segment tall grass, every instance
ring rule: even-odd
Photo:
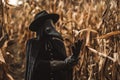
[[[5,4],[4,7],[4,26],[5,30],[9,35],[9,39],[6,43],[11,41],[12,39],[15,42],[12,49],[16,50],[12,52],[8,51],[14,57],[13,64],[18,63],[19,63],[20,67],[15,69],[19,69],[23,71],[18,70],[13,72],[15,73],[19,72],[20,73],[24,73],[25,67],[24,68],[25,62],[25,45],[26,41],[36,35],[28,29],[29,25],[34,18],[34,15],[38,12],[44,10],[48,11],[50,13],[58,13],[60,16],[60,18],[56,25],[56,29],[61,33],[64,39],[64,42],[66,47],[67,55],[72,55],[71,50],[71,46],[75,41],[79,39],[83,39],[84,43],[81,50],[79,64],[74,67],[74,71],[73,76],[74,74],[74,80],[120,80],[120,1],[118,0],[48,0],[38,0],[34,1],[30,0],[28,2],[24,2],[24,4],[19,6],[19,7],[10,6],[9,4]],[[17,75],[22,75],[24,74],[19,74],[13,75],[11,71],[11,75],[15,78],[17,76],[18,80],[22,80],[20,79],[24,78]],[[2,49],[2,50],[7,56],[5,48],[10,46],[5,45]],[[10,69],[13,68],[9,65]],[[19,56],[23,54],[23,57]],[[16,63],[15,60],[19,60]],[[6,63],[10,64],[10,62]],[[7,62],[7,57],[6,60]]]

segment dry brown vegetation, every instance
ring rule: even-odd
[[[70,54],[71,56],[71,51],[70,47],[75,41],[79,39],[83,39],[84,43],[81,50],[80,58],[79,62],[77,66],[75,66],[73,76],[74,74],[74,80],[120,80],[120,1],[118,0],[40,0],[32,1],[34,0],[29,0],[29,1],[17,7],[10,5],[5,2],[3,5],[1,1],[0,4],[0,17],[0,25],[2,25],[2,27],[0,27],[0,35],[1,39],[2,39],[4,39],[5,43],[3,46],[1,46],[0,53],[0,80],[23,80],[24,76],[25,68],[25,47],[26,41],[36,35],[32,32],[28,30],[29,25],[34,18],[34,15],[38,12],[42,10],[46,10],[51,13],[54,12],[54,13],[58,13],[60,15],[60,19],[56,25],[57,30],[61,33],[64,39],[65,44],[68,57]],[[6,35],[7,33],[9,37],[9,39],[8,40]],[[1,41],[0,46],[2,42],[2,40]]]

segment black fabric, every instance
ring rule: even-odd
[[[27,58],[26,73],[26,77],[25,80],[51,80],[51,78],[54,78],[54,80],[72,80],[72,68],[71,70],[63,69],[62,69],[58,71],[54,71],[53,73],[51,66],[50,67],[50,62],[51,56],[48,50],[46,50],[46,47],[49,40],[45,41],[47,40],[40,40],[42,41],[35,39],[30,39],[30,41],[29,39],[27,43],[26,47],[27,45],[27,50],[26,54]],[[56,60],[65,60],[66,56],[67,58],[64,44],[60,42],[61,43],[54,41],[53,40],[51,44],[54,45],[51,47],[53,47],[52,49],[53,55],[52,57]]]
[[[26,67],[25,80],[33,80],[31,78],[34,66],[36,57],[37,57],[37,54],[39,50],[35,45],[37,43],[36,39],[31,39],[27,41],[26,48]]]

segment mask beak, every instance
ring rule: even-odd
[[[58,39],[62,40],[63,42],[63,36],[62,38],[61,34],[56,31],[57,32],[51,32],[50,35],[52,37],[55,39],[55,38]]]

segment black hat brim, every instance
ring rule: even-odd
[[[30,24],[29,29],[32,31],[36,32],[39,28],[41,26],[38,26],[44,22],[44,21],[48,19],[52,19],[54,24],[55,23],[58,21],[59,17],[59,15],[57,14],[48,14],[46,15],[36,19]]]

